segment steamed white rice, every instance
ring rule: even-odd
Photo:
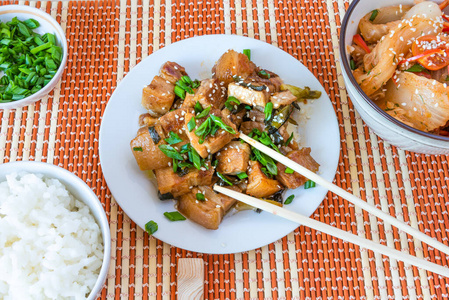
[[[46,178],[40,175],[22,173],[7,175],[7,180],[0,183],[0,299],[84,299],[89,294],[95,283],[101,267],[103,254],[103,243],[100,229],[89,209],[84,203],[74,198],[58,180]]]

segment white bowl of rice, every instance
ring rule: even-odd
[[[102,289],[109,267],[111,247],[109,225],[103,207],[95,194],[81,179],[68,171],[54,165],[40,162],[14,162],[0,165],[0,299],[95,299]]]

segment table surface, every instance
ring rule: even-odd
[[[438,299],[448,297],[449,283],[447,279],[374,253],[303,226],[272,244],[247,252],[224,255],[211,255],[191,252],[171,246],[151,237],[128,218],[112,197],[102,173],[99,158],[98,141],[101,118],[110,97],[118,83],[141,60],[155,51],[173,42],[198,35],[225,33],[249,36],[277,46],[297,58],[318,78],[330,97],[338,117],[341,140],[341,155],[334,183],[375,205],[444,243],[448,245],[448,187],[449,176],[448,157],[424,155],[403,151],[384,142],[369,130],[355,110],[347,95],[341,72],[338,50],[340,24],[348,4],[345,0],[313,0],[284,1],[252,0],[196,1],[186,4],[180,1],[111,0],[107,1],[19,2],[41,8],[56,18],[66,32],[69,46],[69,58],[65,72],[58,86],[49,96],[34,104],[21,109],[0,111],[0,162],[27,160],[43,161],[61,166],[81,177],[96,193],[104,206],[110,225],[112,240],[112,258],[108,277],[100,298],[175,299],[177,259],[187,257],[202,258],[205,263],[205,299],[388,299]],[[449,265],[447,256],[411,238],[329,192],[312,218],[445,266]],[[17,3],[4,0],[1,4]]]

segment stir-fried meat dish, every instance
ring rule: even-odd
[[[376,9],[362,18],[359,24],[359,33],[354,36],[353,45],[348,47],[351,54],[351,67],[355,78],[362,89],[379,107],[398,120],[410,126],[423,131],[441,135],[449,136],[449,101],[448,97],[449,69],[449,22],[449,18],[441,11],[448,5],[449,1],[445,1],[439,5],[431,1],[423,1],[415,5],[402,5],[392,6]]]
[[[213,191],[213,185],[218,184],[280,205],[284,202],[282,195],[286,189],[293,189],[304,185],[308,180],[239,139],[240,131],[283,154],[314,172],[318,172],[319,164],[311,157],[311,148],[300,148],[293,133],[288,133],[287,124],[297,122],[291,118],[293,111],[300,108],[298,102],[319,98],[320,92],[284,84],[281,78],[274,73],[256,66],[245,54],[230,50],[221,56],[212,70],[213,77],[200,81],[191,79],[183,67],[173,62],[167,62],[161,67],[159,75],[155,76],[150,84],[143,89],[142,98],[142,105],[148,112],[140,116],[139,123],[141,127],[130,145],[137,163],[142,171],[152,170],[156,178],[160,200],[176,199],[177,203],[176,207],[181,214],[208,229],[217,229],[223,218],[236,205],[236,200]]]

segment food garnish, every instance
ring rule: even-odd
[[[48,33],[41,35],[33,31],[41,25],[35,20],[31,19],[21,21],[15,16],[11,21],[4,23],[0,22],[0,70],[5,73],[0,79],[0,103],[4,103],[19,100],[29,96],[37,92],[50,82],[56,73],[58,68],[61,63],[63,55],[61,47],[57,46],[55,35]]]
[[[181,214],[177,211],[172,211],[174,212],[164,212],[164,216],[171,221],[182,221],[187,219]]]
[[[145,224],[145,230],[149,235],[153,235],[158,229],[158,224],[152,220],[151,220]]]

